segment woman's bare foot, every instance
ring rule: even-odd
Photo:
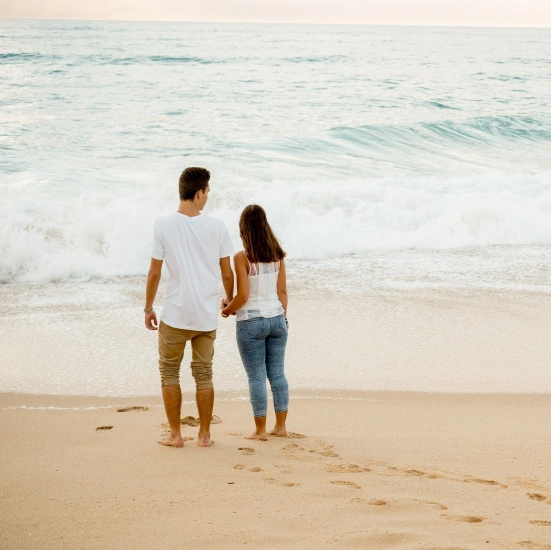
[[[170,435],[165,438],[159,441],[159,443],[165,446],[180,448],[184,446],[184,442],[181,436],[178,436],[174,437]]]
[[[250,436],[246,436],[245,439],[267,441],[267,435],[266,431],[260,431],[262,432],[254,431]]]
[[[285,425],[281,426],[276,425],[273,430],[268,434],[280,437],[286,437],[287,435],[286,427]]]
[[[214,442],[211,438],[209,433],[201,433],[201,431],[198,435],[198,445],[202,447],[208,447],[212,446]]]

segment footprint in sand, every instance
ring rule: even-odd
[[[541,520],[530,520],[529,523],[534,525],[543,526],[547,526],[551,527],[551,521]]]
[[[330,481],[331,484],[333,484],[347,487],[357,489],[361,489],[361,487],[355,483],[354,482],[338,480],[334,480],[336,481]]]
[[[418,477],[422,477],[430,479],[435,479],[439,476],[433,475],[435,474],[430,474],[426,472],[413,469],[412,469],[404,471],[406,474]]]
[[[551,544],[544,544],[544,545],[536,543],[530,540],[526,540],[524,541],[520,541],[519,540],[518,545],[525,548],[529,548],[532,550],[551,550]]]
[[[298,439],[302,439],[308,437],[305,435],[293,432],[287,432],[287,438]]]
[[[469,523],[479,523],[483,521],[484,519],[483,517],[471,516],[455,515],[457,516],[441,516],[445,519],[452,521],[462,522]]]
[[[100,426],[96,428],[97,432],[99,430],[109,430],[113,429],[113,426]]]
[[[388,465],[382,464],[390,473],[387,475],[406,475],[429,479],[446,479],[452,481],[458,481],[466,483],[475,483],[507,489],[508,485],[492,480],[477,478],[466,476],[453,476],[429,473],[421,470],[413,469],[403,469]]]
[[[325,451],[320,453],[321,456],[335,458],[340,458],[340,455],[339,455],[333,451]]]
[[[282,482],[273,478],[262,478],[265,482],[270,484],[274,484],[285,487],[291,487],[299,485],[298,483],[288,482]]]
[[[344,473],[356,473],[369,472],[372,470],[366,467],[362,467],[356,464],[349,464],[337,464],[328,466],[326,469],[327,472],[337,473],[335,472]]]
[[[237,449],[242,452],[241,453],[241,454],[246,455],[251,455],[255,453],[255,448],[241,447]]]
[[[233,466],[234,469],[239,470],[246,470],[252,472],[260,472],[263,470],[259,467],[248,467],[242,464],[237,464]]]
[[[243,433],[233,432],[228,432],[228,435],[233,436],[241,436],[245,435]]]
[[[477,483],[492,486],[498,486],[504,488],[508,488],[508,486],[506,485],[493,480],[489,480],[477,478],[468,478],[463,481],[466,482]]]
[[[388,501],[381,499],[373,499],[369,500],[362,498],[354,498],[349,501],[351,502],[360,503],[364,503],[373,506],[383,506],[389,503]],[[432,507],[433,509],[440,510],[447,510],[447,507],[437,502],[433,501],[428,501],[416,499],[413,499],[414,502]]]
[[[291,456],[295,459],[310,461],[319,461],[322,457],[333,458],[341,458],[338,454],[334,452],[333,445],[329,445],[318,439],[315,443],[311,443],[308,448],[305,447],[296,443],[290,443],[283,448],[283,451]]]
[[[445,510],[449,509],[445,506],[437,502],[433,501],[429,501],[414,499],[414,501],[419,503],[422,504],[430,506],[435,509],[438,510]]]
[[[547,501],[551,502],[551,499],[548,499],[548,497],[544,495],[537,493],[527,493],[527,495],[531,500],[540,501]]]
[[[148,411],[150,407],[146,406],[132,406],[130,407],[124,407],[126,408],[117,409],[117,412],[122,412],[141,411]]]
[[[373,499],[369,500],[361,498],[354,498],[350,500],[350,502],[359,503],[363,503],[367,504],[371,506],[377,506],[377,507],[386,505],[388,502],[384,500],[380,499]]]
[[[368,505],[377,506],[383,506],[387,504],[388,502],[384,500],[380,499],[372,499],[368,501],[367,502]]]
[[[447,479],[451,479],[441,475],[438,475],[415,469],[404,469],[382,463],[377,464],[387,469],[386,475],[394,476],[398,475],[403,476],[401,475],[412,476],[427,479],[435,479],[439,478]]]
[[[350,502],[356,502],[360,504],[369,504],[369,506],[383,506],[389,503],[385,500],[383,500],[376,498],[374,498],[370,500],[368,500],[365,498],[361,498],[357,497],[359,498],[352,498],[351,497]]]
[[[275,467],[279,469],[281,473],[288,474],[293,473],[293,472],[292,468],[286,465],[275,465]]]

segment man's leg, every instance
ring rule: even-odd
[[[181,388],[179,384],[175,385],[164,385],[162,388],[162,392],[165,409],[170,428],[170,436],[166,437],[159,442],[164,445],[178,447],[183,447],[184,443],[181,434],[180,420],[182,396],[181,392]]]
[[[193,337],[191,341],[192,349],[192,357],[191,366],[196,385],[196,398],[200,422],[198,437],[198,442],[199,446],[207,447],[212,445],[213,442],[210,435],[210,427],[212,416],[214,401],[214,390],[212,378],[212,367],[214,352],[214,343],[216,336],[216,330],[209,332],[202,332]]]
[[[198,444],[201,446],[210,446],[213,442],[210,436],[210,426],[212,417],[214,401],[214,388],[208,389],[196,389],[196,398],[200,422],[198,438]]]
[[[182,399],[179,381],[179,371],[188,335],[188,331],[171,327],[161,322],[159,328],[159,365],[161,376],[162,392],[165,409],[170,428],[170,435],[160,441],[161,444],[174,447],[182,447],[184,444],[181,434],[180,416],[181,412],[181,403]]]

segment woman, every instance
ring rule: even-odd
[[[237,293],[234,299],[221,310],[223,318],[236,313],[237,318],[236,329],[238,347],[248,378],[250,396],[256,429],[247,439],[267,440],[266,424],[267,406],[266,377],[269,381],[273,396],[276,419],[275,426],[269,435],[287,436],[286,421],[289,397],[288,385],[284,372],[284,358],[288,332],[286,315],[287,307],[286,275],[284,260],[285,254],[269,224],[264,209],[257,205],[249,205],[242,212],[239,223],[240,233],[244,249],[233,256],[237,282]]]

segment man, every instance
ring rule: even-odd
[[[230,262],[233,249],[226,226],[221,220],[205,216],[201,212],[208,201],[210,173],[205,168],[189,167],[180,175],[179,184],[180,203],[177,212],[157,219],[154,226],[154,240],[151,264],[147,279],[145,312],[145,324],[148,330],[158,330],[159,363],[164,404],[170,427],[170,435],[159,442],[164,445],[183,448],[180,425],[181,403],[182,399],[179,378],[179,371],[186,344],[190,340],[192,351],[191,369],[196,383],[196,398],[200,421],[198,440],[199,445],[205,447],[212,445],[210,430],[214,399],[212,376],[212,366],[219,310],[218,281],[218,269],[221,273],[225,294],[224,302],[229,303],[233,296],[234,278]],[[153,306],[161,275],[164,260],[169,270],[168,284],[163,304],[162,316],[159,325]]]

